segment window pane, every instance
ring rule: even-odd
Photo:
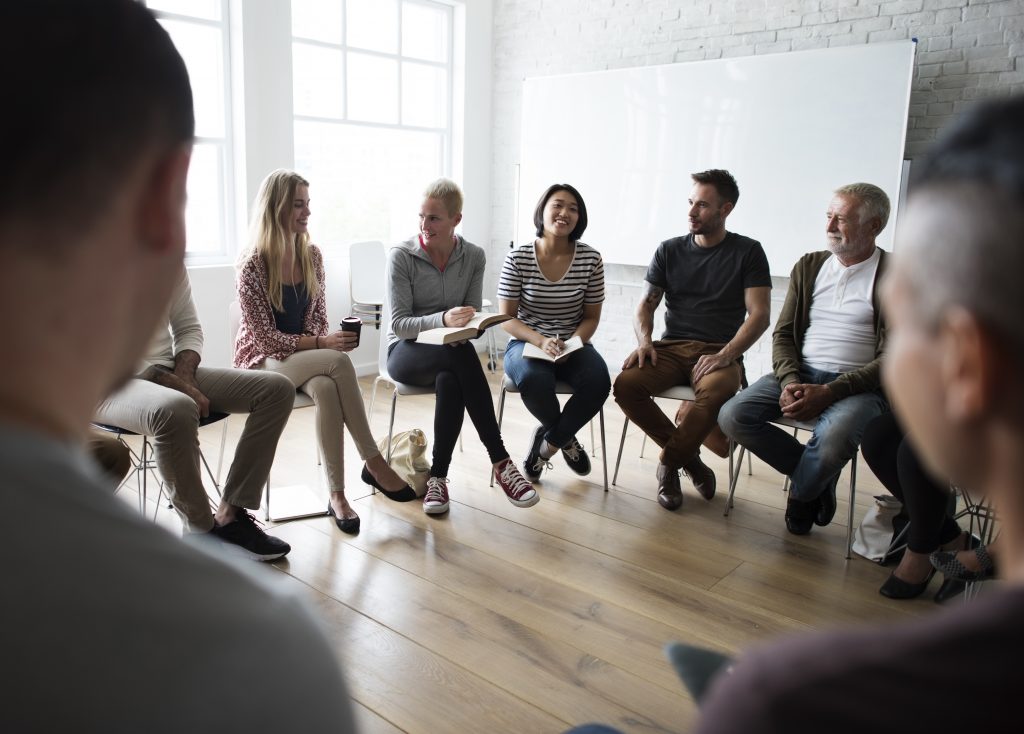
[[[153,10],[161,11],[211,20],[221,20],[221,0],[147,0],[146,5]]]
[[[180,21],[163,19],[161,23],[167,31],[186,64],[192,88],[196,120],[196,135],[200,137],[225,137],[225,97],[224,82],[225,76],[221,29]]]
[[[347,57],[348,63],[347,75],[348,85],[348,119],[369,122],[398,123],[398,62],[394,60],[350,52]]]
[[[402,2],[402,55],[427,60],[443,62],[448,60],[448,50],[449,12],[444,8],[427,6],[412,2]]]
[[[342,118],[344,114],[343,101],[343,57],[341,51],[324,48],[301,43],[293,43],[293,89],[295,114],[325,117]]]
[[[292,0],[291,4],[292,12],[292,32],[293,36],[311,39],[331,43],[341,44],[343,40],[342,31],[342,9],[341,0]]]
[[[392,243],[413,235],[417,229],[417,215],[422,191],[429,182],[444,174],[443,163],[444,139],[441,133],[386,129],[296,120],[295,125],[295,162],[298,172],[310,181],[312,208],[311,234],[314,242],[328,247],[364,240],[376,240]]]
[[[398,53],[398,7],[397,0],[346,0],[348,32],[347,42],[350,46],[388,53]]]
[[[445,127],[447,122],[448,100],[447,78],[446,69],[408,62],[402,62],[402,124],[414,126],[433,127]]]
[[[193,147],[187,182],[186,231],[186,248],[189,253],[200,254],[217,254],[225,252],[223,215],[225,211],[223,191],[223,152],[220,143],[198,143]]]

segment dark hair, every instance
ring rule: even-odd
[[[975,106],[950,127],[921,158],[913,162],[910,188],[939,183],[979,184],[1001,190],[1024,204],[1024,96],[1016,95],[1009,98],[994,100]]]
[[[0,67],[7,69],[4,92],[10,103],[0,119],[0,139],[5,147],[3,171],[0,175],[0,222],[45,216],[73,231],[88,225],[110,203],[116,185],[147,150],[168,151],[194,137],[193,101],[187,70],[170,37],[147,8],[132,0],[34,0],[0,4]]]
[[[568,184],[554,184],[548,188],[539,200],[535,210],[533,219],[536,229],[536,235],[539,237],[543,235],[543,213],[547,202],[554,194],[560,191],[566,191],[573,195],[578,205],[578,221],[568,238],[571,242],[577,242],[587,228],[588,218],[585,202],[577,189]]]
[[[722,169],[710,169],[705,171],[691,174],[691,178],[695,183],[702,184],[709,184],[713,186],[722,200],[733,204],[737,203],[739,196],[739,189],[736,181],[732,175],[726,170]]]

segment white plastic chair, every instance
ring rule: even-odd
[[[382,303],[381,322],[383,326],[379,340],[378,359],[378,375],[374,380],[368,413],[368,417],[372,417],[377,390],[380,383],[385,382],[391,384],[394,388],[392,396],[387,438],[386,461],[390,464],[391,456],[393,431],[397,400],[399,396],[420,395],[431,395],[435,394],[434,386],[424,387],[414,386],[399,382],[390,376],[387,368],[388,346],[386,335],[391,326],[390,305],[385,297]]]
[[[652,397],[676,400],[687,402],[696,402],[696,396],[691,386],[685,385],[677,385],[669,388]],[[734,487],[735,483],[734,477],[738,475],[742,468],[742,455],[739,464],[734,464],[736,444],[730,440],[729,449],[729,480],[730,488]],[[627,416],[624,421],[613,477],[612,484],[616,483],[629,421]],[[724,513],[727,517],[732,501],[732,494],[731,492]],[[643,440],[640,455],[642,459],[647,437],[645,433]],[[748,473],[753,473],[748,454]]]
[[[271,502],[270,481],[268,476],[265,488],[265,494],[263,506],[265,520],[270,521],[288,520],[325,515],[325,510],[315,510],[310,489],[303,487],[293,487],[279,488],[290,490],[288,499],[285,512],[277,516],[271,516]],[[233,351],[241,319],[241,308],[238,300],[233,300],[229,305],[229,326]],[[293,409],[313,406],[314,402],[310,396],[296,388]],[[322,466],[319,442],[316,446],[318,466]],[[219,481],[224,451],[221,451],[221,459],[218,463],[217,476]],[[324,504],[317,499],[319,506]]]
[[[510,393],[519,394],[520,390],[508,376],[504,375],[502,380],[497,419],[499,432],[502,424],[506,395]],[[606,437],[603,407],[603,403],[598,413],[599,419],[602,448],[603,484],[605,493],[609,491],[607,472],[607,460]],[[569,383],[561,381],[556,381],[555,390],[556,395],[571,395],[575,392]],[[591,442],[593,445],[593,425],[591,419]],[[491,486],[495,483],[492,471]]]
[[[849,501],[847,531],[846,553],[845,557],[848,561],[852,555],[853,527],[857,466],[857,462],[859,451],[859,447],[851,459]],[[784,417],[780,417],[769,422],[781,426],[794,429],[794,436],[798,430],[813,432],[817,422],[810,422],[798,421]],[[726,512],[726,517],[732,504],[739,472],[731,480]],[[745,447],[739,444],[739,462],[742,462],[743,456],[746,451]]]

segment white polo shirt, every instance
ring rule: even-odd
[[[804,364],[819,370],[838,373],[846,373],[860,368],[875,359],[876,339],[874,324],[873,290],[881,251],[877,248],[866,261],[847,267],[833,254],[822,266],[815,280],[810,311],[810,323],[803,340],[802,357]]]

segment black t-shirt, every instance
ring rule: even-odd
[[[666,313],[664,339],[692,340],[710,343],[725,343],[733,338],[745,319],[744,289],[754,287],[772,287],[767,258],[759,242],[747,237],[729,232],[721,243],[711,248],[702,248],[695,244],[691,234],[663,241],[657,249],[644,279],[665,291]]]
[[[310,302],[304,283],[293,285],[282,285],[282,299],[283,311],[273,310],[274,317],[277,330],[285,334],[302,335],[303,331],[305,314]]]

